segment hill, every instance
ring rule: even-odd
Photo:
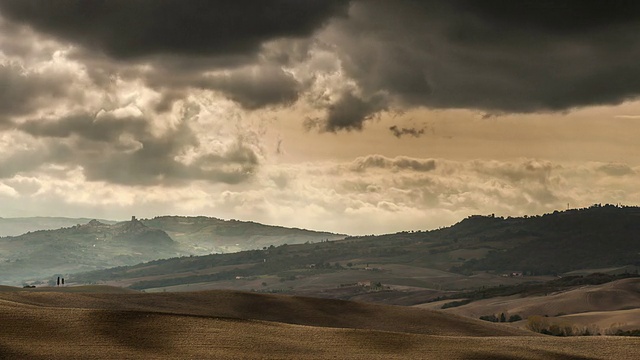
[[[221,288],[287,293],[408,305],[418,304],[454,291],[484,287],[551,280],[561,272],[607,267],[612,271],[638,271],[640,262],[640,239],[636,235],[640,228],[640,208],[607,205],[522,218],[503,218],[492,216],[472,216],[449,228],[427,231],[408,231],[387,235],[350,237],[340,240],[306,244],[271,246],[259,250],[148,262],[134,266],[76,275],[72,279],[78,283],[106,282],[110,284],[148,291],[167,290],[195,290]]]
[[[21,283],[30,279],[50,279],[55,276],[64,275],[74,272],[134,264],[163,257],[172,257],[180,254],[177,244],[163,231],[150,228],[135,220],[109,225],[93,219],[86,224],[53,230],[42,230],[28,233],[18,236],[0,238],[0,284],[10,284]]]
[[[558,274],[575,270],[590,268],[603,268],[630,265],[640,266],[640,238],[636,237],[640,229],[640,207],[621,207],[610,205],[596,205],[586,209],[577,209],[526,218],[507,219],[491,217],[474,217],[467,219],[450,230],[454,235],[468,238],[473,230],[481,226],[484,230],[476,235],[478,240],[483,240],[489,247],[485,256],[468,260],[451,270],[465,272],[482,270],[505,271],[520,271],[532,274]],[[501,240],[510,243],[498,245]]]
[[[7,236],[16,236],[30,232],[41,230],[51,230],[66,227],[71,227],[80,224],[85,224],[91,220],[91,218],[77,218],[55,217],[30,217],[8,218],[0,218],[0,237]],[[115,224],[117,221],[99,219],[100,222],[107,224]]]
[[[225,220],[209,217],[162,216],[149,219],[141,219],[142,223],[149,227],[163,230],[169,234],[176,242],[180,243],[186,253],[197,255],[204,255],[214,253],[224,253],[235,252],[285,244],[302,244],[308,242],[343,239],[346,235],[267,225],[248,221],[230,220]]]
[[[615,337],[562,339],[540,336],[508,327],[425,310],[314,299],[222,291],[216,292],[148,294],[133,294],[34,292],[30,291],[0,292],[0,358],[41,358],[56,359],[79,358],[267,358],[297,358],[308,359],[341,358],[368,359],[399,359],[403,358],[448,359],[491,358],[508,359],[587,359],[633,358],[637,356],[640,342],[633,338]]]
[[[525,319],[535,315],[545,317],[545,321],[549,323],[562,323],[586,327],[595,326],[601,334],[613,327],[617,329],[628,330],[640,329],[640,278],[634,277],[596,285],[575,286],[569,289],[539,294],[529,295],[523,293],[507,296],[477,300],[465,305],[448,308],[443,311],[472,318],[477,318],[481,316],[506,314],[507,319],[510,315],[517,315]],[[417,306],[430,309],[438,309],[451,300],[436,302]],[[522,327],[526,326],[527,322],[520,322],[516,324]]]

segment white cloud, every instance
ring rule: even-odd
[[[567,202],[573,207],[589,206],[594,203],[615,203],[632,204],[640,201],[640,178],[603,172],[602,168],[627,169],[623,165],[596,162],[583,164],[561,163],[530,159],[511,161],[454,161],[438,159],[404,159],[418,162],[433,161],[436,167],[427,173],[416,167],[392,168],[374,167],[362,172],[344,171],[361,162],[360,158],[351,162],[339,163],[328,162],[288,164],[266,164],[251,182],[232,186],[196,181],[185,187],[144,186],[132,187],[84,180],[80,168],[63,170],[49,169],[51,175],[17,176],[0,183],[6,214],[12,207],[30,210],[39,215],[67,215],[110,214],[119,218],[127,218],[130,214],[145,217],[167,214],[202,215],[251,220],[273,224],[317,229],[354,234],[384,233],[405,230],[431,229],[452,224],[471,214],[521,215],[543,213],[566,208]],[[393,163],[395,159],[376,155],[385,163]]]

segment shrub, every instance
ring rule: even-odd
[[[515,315],[511,315],[508,320],[508,322],[514,322],[522,320],[522,317],[520,315],[516,314]]]
[[[547,319],[541,316],[537,315],[532,315],[534,316],[529,316],[527,319],[527,325],[526,327],[530,330],[534,332],[541,333],[549,327],[549,324]]]
[[[478,317],[482,320],[488,321],[491,322],[499,322],[499,318],[492,314],[493,315],[485,315]]]
[[[473,300],[469,299],[464,299],[466,300],[455,301],[449,302],[442,305],[441,309],[445,309],[450,308],[462,306],[468,304]]]

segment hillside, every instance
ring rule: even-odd
[[[508,317],[514,314],[526,319],[532,316],[542,316],[547,323],[578,325],[585,327],[591,327],[602,334],[614,329],[629,330],[640,329],[640,278],[636,277],[619,280],[598,285],[590,285],[574,287],[566,290],[535,295],[519,294],[508,296],[477,300],[465,305],[447,308],[443,311],[449,313],[475,318],[482,316],[493,315],[498,316],[503,313]],[[439,309],[451,300],[416,305],[421,308],[432,309]],[[513,324],[525,328],[527,321],[521,321]]]
[[[13,284],[35,279],[51,279],[55,276],[64,275],[75,272],[118,266],[130,265],[154,259],[172,257],[180,254],[177,244],[163,231],[150,228],[135,220],[109,225],[96,220],[91,220],[85,224],[54,230],[42,230],[28,233],[18,236],[0,238],[0,284]]]
[[[478,358],[521,359],[595,359],[632,358],[638,355],[640,341],[634,338],[614,337],[561,339],[541,336],[499,324],[493,324],[425,310],[315,299],[230,292],[171,293],[159,294],[128,294],[81,292],[70,293],[52,289],[48,292],[16,291],[0,293],[0,358],[38,358],[57,359],[80,358],[126,358],[131,359],[214,358],[225,359],[246,358],[279,359],[286,358],[309,359],[343,358],[364,359],[402,359],[411,358],[434,359],[474,359]]]
[[[196,255],[204,255],[214,253],[224,253],[235,252],[285,244],[302,244],[306,242],[318,242],[326,240],[344,239],[345,235],[301,229],[267,225],[248,221],[230,220],[225,220],[209,217],[162,216],[149,219],[141,219],[142,223],[149,227],[165,231],[177,242],[181,244],[184,252]]]
[[[72,280],[78,283],[106,282],[115,285],[150,291],[166,290],[183,291],[222,288],[276,292],[407,305],[418,304],[454,291],[484,287],[551,280],[560,272],[590,269],[594,272],[606,267],[610,271],[637,271],[640,258],[640,239],[636,235],[640,229],[640,208],[633,207],[595,206],[590,208],[522,218],[502,218],[491,216],[472,216],[449,228],[430,231],[415,231],[377,236],[348,237],[343,240],[293,245],[270,246],[261,250],[156,261],[129,267],[75,275]]]
[[[454,269],[463,272],[482,270],[511,271],[517,270],[532,273],[557,274],[579,269],[592,268],[602,268],[629,265],[640,266],[640,239],[637,235],[640,231],[640,207],[618,207],[611,205],[601,206],[597,205],[588,209],[572,210],[528,218],[509,219],[493,218],[471,218],[460,224],[458,236],[466,233],[463,230],[477,228],[480,223],[486,229],[477,236],[489,243],[502,239],[511,241],[511,246],[496,246],[490,249],[484,257],[467,261]]]

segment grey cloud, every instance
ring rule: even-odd
[[[613,176],[618,176],[631,175],[637,173],[630,166],[626,164],[614,163],[610,163],[608,164],[604,164],[598,167],[597,169],[602,172],[608,175]]]
[[[202,87],[212,88],[222,92],[230,99],[240,104],[245,108],[250,109],[256,109],[271,105],[292,103],[297,99],[300,85],[291,74],[287,73],[278,67],[272,66],[258,66],[233,70],[221,75],[216,75],[202,81]]]
[[[9,156],[4,156],[0,161],[0,179],[10,178],[19,173],[26,173],[38,169],[43,164],[47,163],[51,158],[50,151],[54,153],[55,149],[46,149],[43,145],[36,148],[27,149],[16,151]]]
[[[349,1],[339,0],[250,0],[220,1],[200,0],[185,2],[180,0],[144,1],[117,0],[103,1],[72,0],[63,2],[30,0],[1,0],[0,11],[9,19],[28,24],[40,31],[101,51],[115,58],[133,58],[156,54],[214,55],[255,53],[263,42],[275,38],[307,36],[333,16],[345,12]]]
[[[18,125],[18,129],[36,137],[66,138],[74,134],[86,139],[96,141],[109,142],[116,141],[120,135],[126,132],[138,135],[147,131],[147,123],[144,119],[135,117],[123,118],[118,118],[111,116],[97,117],[94,115],[85,113],[72,115],[54,121],[41,119],[35,120],[30,120]]]
[[[259,157],[252,148],[239,139],[220,153],[211,153],[199,148],[200,144],[189,124],[189,119],[182,119],[177,126],[160,135],[154,135],[150,129],[149,120],[143,117],[118,118],[108,115],[78,114],[55,120],[40,119],[28,121],[19,125],[18,129],[36,138],[39,145],[30,150],[18,150],[0,162],[0,176],[5,178],[35,170],[46,164],[55,164],[72,168],[80,165],[87,180],[130,185],[177,185],[196,180],[201,180],[213,183],[219,182],[233,184],[245,181],[252,177],[259,165]],[[176,159],[186,150],[192,148],[199,149],[200,155],[188,163],[182,162]]]
[[[617,104],[640,95],[640,65],[636,60],[640,54],[640,40],[636,35],[640,30],[640,3],[633,1],[602,2],[598,1],[472,1],[468,0],[440,1],[394,1],[360,0],[351,7],[349,19],[335,21],[333,30],[325,34],[327,41],[333,41],[346,73],[367,93],[386,91],[400,104],[406,107],[425,106],[433,108],[471,108],[493,113],[515,113],[563,111],[577,107],[599,104]],[[350,124],[359,129],[362,120],[352,116]]]
[[[536,182],[542,184],[548,183],[554,170],[559,170],[559,165],[547,161],[527,160],[519,162],[482,161],[476,161],[472,162],[475,171],[482,174],[493,176],[499,178],[505,178],[513,182]]]
[[[350,168],[353,171],[360,172],[365,171],[370,168],[376,168],[396,170],[411,170],[419,172],[428,172],[436,169],[436,161],[432,159],[417,159],[403,156],[399,156],[394,158],[390,158],[380,155],[370,155],[358,158],[351,163]]]
[[[6,64],[0,64],[0,112],[5,119],[4,122],[9,121],[9,116],[27,114],[36,109],[44,102],[50,102],[63,97],[67,95],[70,78],[67,74],[46,72],[40,73],[28,72],[21,66],[13,61]]]
[[[333,104],[329,106],[326,121],[324,124],[324,130],[332,132],[340,130],[362,130],[364,122],[372,118],[377,113],[383,110],[387,109],[387,100],[385,96],[377,93],[369,98],[363,98],[348,90],[343,92],[338,100]]]
[[[389,127],[389,129],[395,137],[400,138],[405,135],[416,137],[416,138],[421,136],[425,133],[425,129],[407,128],[400,128],[396,125],[392,125],[394,126]]]

